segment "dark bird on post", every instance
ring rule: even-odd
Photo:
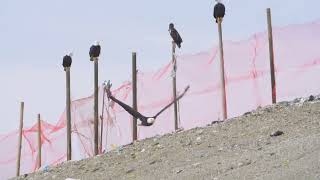
[[[181,47],[181,43],[183,42],[181,37],[177,30],[174,28],[174,24],[172,23],[170,23],[169,26],[169,31],[171,36],[173,40],[177,45],[180,49]]]
[[[72,62],[72,58],[73,54],[71,53],[69,54],[64,56],[63,59],[63,63],[62,64],[64,68],[65,71],[66,69],[67,68],[71,67]]]
[[[218,23],[218,18],[222,19],[225,15],[225,8],[224,4],[221,3],[220,0],[216,0],[217,2],[217,3],[214,7],[214,14],[213,12],[214,18],[215,18],[217,23]]]
[[[96,41],[90,48],[89,54],[91,62],[92,60],[93,62],[93,60],[98,58],[100,54],[101,48],[99,44],[99,41]]]

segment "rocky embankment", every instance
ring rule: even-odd
[[[320,97],[311,96],[304,99],[297,99],[291,102],[283,102],[276,105],[260,108],[255,111],[246,113],[240,117],[234,118],[222,123],[215,123],[204,128],[199,128],[144,140],[112,151],[100,156],[75,162],[68,162],[41,172],[22,176],[15,179],[53,180],[51,179],[64,180],[68,178],[85,180],[132,179],[141,179],[145,180],[160,179],[211,179],[215,180],[226,179],[243,179],[247,180],[252,179],[307,180],[320,179]]]

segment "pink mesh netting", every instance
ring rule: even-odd
[[[273,29],[274,36],[277,100],[281,101],[319,93],[320,89],[318,82],[320,82],[320,53],[319,49],[320,39],[320,20],[312,23],[301,25],[293,25],[282,28]],[[269,54],[267,32],[254,34],[251,38],[238,42],[224,41],[228,117],[234,117],[258,107],[271,104],[271,99]],[[177,57],[178,67],[177,75],[178,91],[182,91],[186,85],[190,85],[190,89],[186,96],[179,102],[180,122],[180,127],[188,129],[200,126],[204,126],[222,118],[222,110],[221,105],[219,59],[217,46],[209,50],[192,55],[182,55]],[[165,105],[172,100],[172,85],[171,74],[172,64],[170,63],[155,72],[144,73],[138,72],[138,108],[143,114],[152,115]],[[93,95],[72,102],[72,133],[73,159],[87,158],[93,155]],[[132,143],[132,119],[119,105],[113,105],[107,111],[107,105],[104,112],[103,150],[109,150],[113,147]],[[63,113],[55,126],[42,121],[42,166],[53,165],[66,161],[66,134],[65,113]],[[15,176],[18,135],[18,130],[4,135],[0,135],[0,179]],[[37,125],[23,130],[23,137],[21,165],[21,174],[33,172],[37,169]],[[153,127],[138,127],[138,138],[142,139],[171,132],[174,130],[173,107],[161,114]],[[113,88],[113,94],[118,98],[131,105],[132,95],[131,82],[128,81],[118,88]],[[100,88],[99,104],[101,110],[102,100],[102,88]]]

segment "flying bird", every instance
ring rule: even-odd
[[[214,13],[213,13],[215,20],[216,18],[216,23],[218,23],[218,18],[223,18],[225,15],[225,8],[224,4],[221,3],[220,0],[216,0],[217,3],[214,7]]]
[[[72,59],[73,53],[69,53],[69,54],[64,56],[63,59],[63,63],[62,64],[64,68],[65,71],[67,69],[65,68],[71,67],[72,61]]]
[[[100,41],[95,41],[95,42],[90,48],[89,54],[90,58],[91,62],[92,61],[97,58],[99,57],[101,49],[99,42]]]
[[[169,31],[171,36],[173,40],[177,45],[180,49],[181,48],[181,44],[183,41],[180,35],[176,29],[175,30],[174,25],[175,24],[171,23],[169,25]]]
[[[112,96],[111,92],[109,88],[105,91],[107,91],[108,98],[118,104],[130,114],[134,117],[140,120],[142,122],[138,125],[143,126],[152,126],[154,123],[157,117],[167,109],[175,102],[182,98],[188,90],[190,87],[191,86],[187,86],[182,94],[175,99],[173,101],[163,108],[155,115],[151,117],[147,117],[135,110],[131,107]]]

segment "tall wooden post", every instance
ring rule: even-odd
[[[103,134],[103,123],[104,115],[105,99],[106,85],[104,82],[103,87],[103,95],[102,104],[102,108],[100,120],[101,120],[100,123],[100,139],[99,150],[101,154],[102,152],[102,148],[103,150],[102,146]]]
[[[133,52],[132,55],[132,85],[133,101],[133,109],[136,110],[137,110],[137,76],[136,59],[136,52]],[[135,117],[131,117],[133,118],[133,141],[136,141],[137,139],[137,119]]]
[[[224,120],[227,119],[227,104],[226,97],[225,80],[224,62],[223,41],[222,34],[222,18],[218,17],[218,22],[219,40],[220,58],[220,65],[221,87],[222,102],[223,114],[223,118]]]
[[[41,150],[42,146],[41,139],[41,118],[39,113],[38,115],[38,124],[37,122],[38,128],[38,168],[42,167],[41,166]]]
[[[98,58],[94,58],[94,155],[98,155],[99,151],[98,144],[99,133],[98,132],[98,127],[99,123],[98,118],[99,114],[98,116]]]
[[[70,89],[70,67],[66,67],[65,69],[66,75],[66,107],[67,127],[67,161],[71,160],[72,151],[71,138],[71,106]]]
[[[274,59],[273,42],[272,25],[271,16],[271,12],[270,8],[267,8],[267,13],[268,31],[269,46],[270,62],[271,79],[272,97],[272,103],[275,104],[276,102],[276,85],[275,74]]]
[[[16,176],[19,176],[20,174],[20,162],[21,156],[22,140],[23,124],[24,107],[24,102],[21,102],[20,105],[20,119],[19,132],[18,149],[17,159],[16,166]]]
[[[174,41],[172,41],[172,55],[173,71],[172,81],[173,83],[173,97],[175,100],[177,96],[176,87],[176,75],[177,65],[175,53],[176,49],[176,45]],[[179,126],[178,127],[178,122],[177,101],[175,101],[174,104],[174,124],[175,130],[178,130]]]

